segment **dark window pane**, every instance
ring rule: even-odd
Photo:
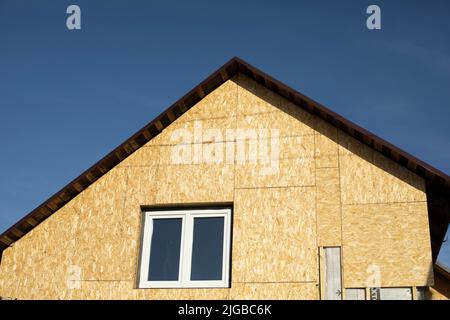
[[[194,218],[193,242],[192,255],[191,280],[222,280],[223,248],[224,224],[224,217],[209,217],[207,218]]]
[[[150,262],[148,278],[149,281],[174,281],[178,280],[179,273],[180,251],[182,224],[182,218],[171,218],[169,219],[153,219],[153,230],[151,242]]]

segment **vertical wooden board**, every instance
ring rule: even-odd
[[[296,283],[237,283],[233,285],[230,291],[230,299],[235,300],[314,300],[318,299],[318,288],[317,283],[304,283],[298,282]]]
[[[339,168],[321,168],[316,170],[316,186],[317,190],[316,197],[317,225],[318,240],[319,246],[337,246],[341,245],[341,215],[340,196],[339,173]]]
[[[398,202],[426,201],[425,185],[424,180],[416,175],[375,151],[365,146],[346,135],[340,134],[339,161],[341,180],[342,200],[343,204],[381,203]]]
[[[318,281],[316,234],[315,227],[314,188],[270,188],[268,189],[246,189],[236,190],[234,214],[232,265],[232,278],[234,282],[289,282]]]
[[[415,203],[379,204],[357,205],[343,205],[343,241],[344,247],[343,251],[345,266],[344,282],[346,286],[355,287],[370,287],[373,281],[379,281],[379,286],[422,286],[431,285],[433,276],[431,256],[430,239],[428,228],[427,206],[425,202]]]
[[[345,300],[366,300],[366,289],[364,288],[347,288],[345,289],[346,293]]]
[[[325,274],[325,290],[326,300],[342,300],[342,294],[341,271],[341,251],[340,247],[325,247],[324,249],[325,271],[324,276]]]

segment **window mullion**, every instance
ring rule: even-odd
[[[178,281],[181,285],[183,282],[183,266],[184,256],[183,251],[184,253],[184,240],[186,232],[185,229],[186,217],[184,216],[181,217],[182,221],[181,236],[180,242],[181,240],[180,246],[180,250],[179,269],[179,277]]]
[[[183,250],[183,254],[182,277],[181,282],[183,286],[188,285],[190,281],[191,267],[192,255],[193,233],[193,217],[191,214],[187,213],[185,217],[185,230]]]

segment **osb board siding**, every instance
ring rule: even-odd
[[[229,202],[233,200],[233,191],[234,171],[232,166],[226,165],[207,165],[201,164],[199,165],[175,165],[163,167],[159,167],[157,179],[162,182],[158,187],[156,203],[175,203],[222,202]]]
[[[5,250],[0,267],[0,296],[22,299],[44,297],[62,298],[67,294],[66,285],[66,270],[72,264],[76,240],[73,236],[76,232],[79,220],[78,214],[71,204],[60,210],[57,215],[47,220],[25,236],[11,248]]]
[[[123,161],[119,163],[117,167],[142,167],[155,166],[160,163],[160,149],[161,149],[159,145],[151,145],[147,144],[142,147],[136,151],[131,155]]]
[[[81,288],[72,290],[72,299],[117,300],[142,299],[149,300],[158,300],[181,299],[189,300],[204,299],[229,299],[229,288],[199,289],[135,289],[135,283],[131,281],[86,281],[81,284]]]
[[[269,153],[270,157],[267,161],[258,161],[255,163],[248,161],[241,163],[238,162],[235,169],[236,181],[236,188],[284,187],[293,186],[314,186],[315,182],[314,143],[314,135],[303,135],[305,136],[282,137],[277,140],[279,145],[279,153]],[[261,142],[268,144],[266,148],[271,149],[270,143],[267,138]],[[248,140],[245,147],[248,150],[253,141]]]
[[[429,283],[431,256],[424,181],[418,177],[326,123],[245,77],[239,75],[221,86],[176,120],[159,135],[93,184],[68,204],[5,251],[0,266],[0,296],[20,298],[75,299],[311,299],[319,299],[318,246],[342,245],[344,287],[366,287],[368,273],[367,267],[374,264],[382,271],[382,284],[398,286],[420,286]],[[215,203],[234,202],[231,289],[136,289],[142,212],[141,206],[174,204]],[[252,129],[269,134],[257,141],[269,146],[273,134],[279,136],[279,152],[267,162],[238,161],[235,157],[240,148],[249,149],[256,138],[250,136],[243,139],[227,132],[242,133]],[[79,288],[69,289],[68,284],[73,266],[81,268]],[[183,163],[174,162],[174,155],[178,158],[186,154],[191,161]],[[193,134],[186,138],[179,133]]]
[[[164,129],[164,133],[159,135],[148,142],[146,146],[157,145],[171,145],[183,143],[198,143],[227,141],[227,130],[231,129],[235,129],[237,102],[238,97],[237,93],[238,87],[234,81],[229,80],[222,85],[199,102],[188,111],[175,120],[171,125]],[[190,141],[184,141],[182,136],[176,135],[185,132],[193,133]],[[212,129],[216,132],[220,132],[220,137],[215,136],[211,137],[207,129]]]
[[[381,154],[357,141],[346,134],[339,133],[339,163],[341,174],[342,204],[349,204],[388,203],[399,202],[405,202],[426,201],[425,184],[424,180],[400,165],[385,157]]]
[[[426,202],[417,202],[415,203],[378,204],[348,205],[343,205],[342,209],[343,227],[343,242],[344,246],[343,255],[345,267],[344,281],[346,286],[354,287],[367,286],[368,281],[376,281],[375,277],[378,273],[380,286],[422,286],[431,285],[433,277],[431,259],[429,231],[423,227],[427,225]]]
[[[186,113],[179,117],[176,121],[182,122],[186,122],[207,119],[227,118],[231,118],[236,115],[237,105],[237,93],[238,87],[235,81],[227,81],[214,91],[207,96],[193,107]]]
[[[132,241],[132,237],[137,231],[136,224],[124,223],[128,215],[124,212],[125,202],[132,198],[126,198],[127,190],[128,174],[132,174],[133,169],[118,168],[108,174],[80,197],[76,203],[81,218],[76,236],[76,242],[73,264],[77,266],[82,266],[82,275],[85,280],[132,280],[133,266],[133,251],[137,243]],[[94,236],[95,242],[95,250],[92,250],[92,242]],[[124,279],[123,275],[130,275]],[[141,179],[146,179],[144,174]]]
[[[264,174],[264,172],[269,166],[265,164],[245,164],[236,166],[236,188],[266,188],[275,187],[306,186],[315,186],[315,180],[314,171],[315,167],[313,158],[298,158],[296,159],[282,159],[278,161],[276,173],[270,174]]]
[[[341,235],[342,224],[341,223],[341,206],[340,193],[339,172],[339,168],[317,168],[315,173],[316,175],[316,202],[317,224],[317,234],[319,246],[339,246],[342,244]]]
[[[230,291],[229,299],[244,300],[260,299],[265,300],[271,299],[282,300],[315,300],[319,299],[319,293],[317,283],[242,283],[234,284]]]
[[[177,120],[164,130],[164,134],[158,135],[153,143],[154,144],[158,143],[160,145],[171,145],[183,143],[193,143],[218,142],[227,141],[227,130],[234,129],[236,120],[235,117],[227,117],[223,118],[202,119],[186,122],[180,122]],[[205,131],[211,128],[220,133],[220,136],[207,134],[210,133]],[[186,132],[191,133],[192,135],[189,140],[185,140],[185,136],[180,135]]]
[[[314,188],[260,188],[256,189],[236,189],[234,217],[232,278],[234,282],[291,282],[318,281],[317,259],[316,226],[314,202],[315,192]]]
[[[233,79],[238,85],[238,104],[237,108],[238,124],[245,125],[251,125],[251,128],[277,128],[282,130],[281,136],[290,136],[314,134],[315,132],[314,128],[318,120],[315,116],[299,108],[290,102],[258,84],[245,76],[240,75]]]
[[[334,127],[322,120],[317,119],[315,126],[316,131],[315,136],[315,152],[316,168],[336,168],[339,166],[338,161],[338,141],[337,143],[338,132],[337,128]]]

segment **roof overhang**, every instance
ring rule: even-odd
[[[450,281],[450,269],[447,267],[443,265],[438,262],[434,264],[434,272],[439,274],[449,281]]]

